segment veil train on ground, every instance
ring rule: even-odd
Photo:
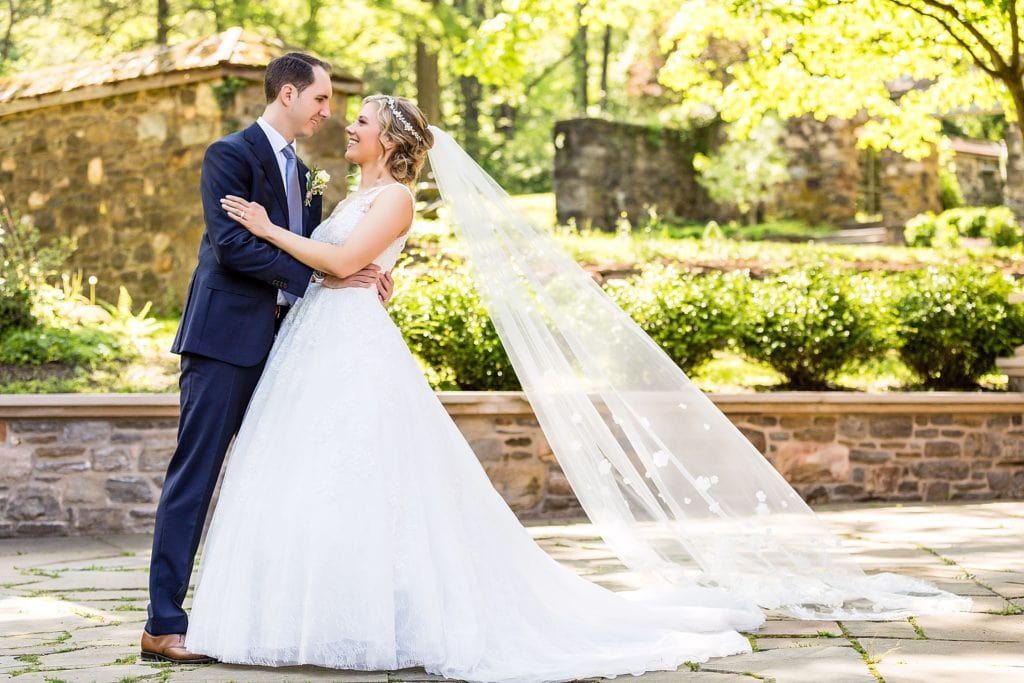
[[[429,156],[436,182],[474,275],[474,281],[550,445],[585,512],[614,552],[646,582],[643,593],[664,601],[675,595],[692,601],[697,586],[722,588],[735,598],[798,618],[881,619],[967,608],[969,601],[919,580],[888,573],[867,576],[787,482],[677,366],[551,237],[517,210],[506,192],[445,133],[432,125],[435,142]]]

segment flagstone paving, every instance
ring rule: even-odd
[[[929,580],[974,601],[970,611],[891,621],[795,621],[770,613],[764,628],[748,635],[755,651],[682,668],[621,679],[649,683],[739,683],[760,680],[781,683],[950,683],[975,680],[987,683],[1024,682],[1024,501],[938,505],[860,505],[818,510],[869,572],[892,571]],[[235,681],[332,681],[347,683],[385,683],[445,680],[418,670],[383,672],[332,671],[314,667],[270,668],[218,664],[188,667],[142,663],[138,658],[138,641],[145,618],[147,572],[150,536],[116,536],[89,538],[0,539],[0,678],[28,682]],[[551,555],[593,581],[615,589],[632,586],[634,578],[604,546],[590,525],[577,521],[530,523],[530,533]]]

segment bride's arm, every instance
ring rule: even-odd
[[[310,267],[339,278],[345,278],[367,266],[396,239],[410,228],[413,217],[413,205],[407,192],[398,193],[385,190],[378,196],[344,245],[331,245],[304,237],[271,223],[264,208],[260,204],[230,195],[220,201],[228,215],[258,237],[269,242]]]

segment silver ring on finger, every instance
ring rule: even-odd
[[[242,219],[245,219],[246,211],[247,210],[244,210],[239,214]]]

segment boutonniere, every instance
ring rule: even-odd
[[[331,177],[328,172],[315,166],[311,166],[309,171],[306,174],[306,183],[305,206],[310,206],[312,199],[314,195],[322,195]]]

